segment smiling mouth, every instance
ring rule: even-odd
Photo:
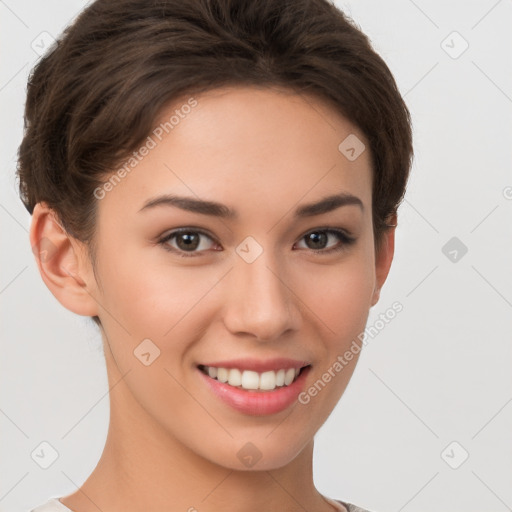
[[[270,391],[288,386],[295,382],[302,372],[312,365],[307,365],[301,368],[295,368],[281,369],[274,371],[257,372],[250,370],[243,370],[235,368],[227,368],[198,365],[199,370],[206,375],[213,379],[226,384],[235,388],[242,389],[249,391]]]

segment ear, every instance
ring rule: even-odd
[[[96,284],[89,259],[87,258],[84,246],[68,234],[58,221],[55,212],[45,203],[36,203],[33,212],[29,235],[31,247],[42,278],[49,290],[65,308],[77,314],[85,316],[94,316],[98,314],[98,304],[91,293],[96,293]]]
[[[380,291],[388,275],[394,255],[395,232],[397,223],[397,216],[395,212],[386,223],[393,226],[388,228],[383,236],[382,242],[376,250],[375,261],[375,265],[376,283],[372,298],[371,306],[374,306],[378,301],[380,297]]]

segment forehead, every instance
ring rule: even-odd
[[[166,107],[154,124],[154,129],[128,165],[124,165],[125,175],[107,194],[100,207],[104,210],[122,209],[128,214],[137,212],[148,198],[165,193],[173,193],[214,200],[232,205],[238,211],[251,207],[261,210],[262,202],[267,206],[276,205],[281,213],[284,207],[303,202],[308,203],[325,195],[340,192],[348,192],[358,196],[370,207],[371,197],[371,164],[369,147],[361,130],[337,113],[332,106],[314,96],[293,93],[287,90],[250,87],[225,87],[194,96],[184,96]],[[347,158],[346,145],[352,145],[356,141],[357,158]]]

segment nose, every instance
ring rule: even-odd
[[[234,267],[228,277],[228,297],[224,314],[224,321],[227,329],[233,334],[239,336],[243,334],[254,337],[259,341],[274,341],[299,329],[301,319],[298,303],[299,299],[293,292],[293,284],[287,276],[283,262],[277,263],[269,251],[265,251],[253,262],[249,263],[242,258],[236,257]]]

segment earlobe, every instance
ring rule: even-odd
[[[64,307],[77,314],[87,316],[94,316],[98,314],[97,303],[87,288],[93,284],[90,279],[83,280],[82,276],[85,272],[85,263],[80,253],[78,243],[68,235],[57,219],[55,212],[48,207],[46,203],[36,203],[33,212],[29,235],[30,242],[41,277],[50,291]]]
[[[380,297],[380,292],[388,275],[394,255],[394,250],[395,232],[397,224],[397,216],[396,213],[388,220],[388,228],[383,236],[382,244],[376,254],[375,263],[375,268],[376,282],[372,298],[371,304],[372,308],[378,301]]]
[[[374,290],[371,303],[371,307],[375,306],[377,303],[380,297],[380,288],[376,287],[375,286]]]

